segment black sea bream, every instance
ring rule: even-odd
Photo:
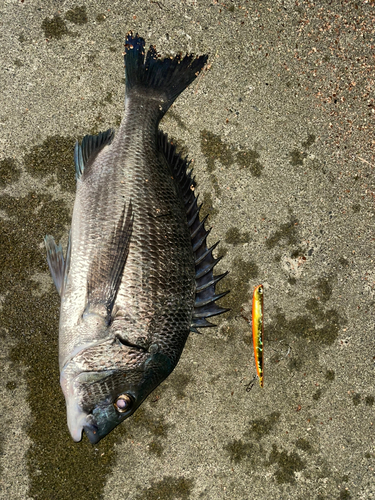
[[[126,81],[125,114],[117,134],[112,129],[95,136],[85,136],[75,149],[75,163],[77,186],[69,241],[65,260],[61,249],[51,236],[46,236],[47,259],[54,282],[61,297],[59,332],[59,350],[60,382],[66,401],[68,426],[73,439],[80,442],[83,429],[92,443],[96,443],[136,410],[143,401],[174,369],[179,359],[190,331],[213,325],[205,319],[226,311],[214,302],[225,294],[215,295],[215,285],[225,274],[213,277],[213,268],[218,260],[206,246],[207,232],[199,218],[199,209],[194,192],[194,181],[187,171],[188,163],[176,153],[175,148],[158,128],[160,120],[177,97],[197,76],[207,61],[207,55],[197,57],[190,55],[160,59],[152,45],[145,56],[144,39],[128,33],[125,46],[125,69]]]

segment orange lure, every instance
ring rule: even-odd
[[[264,289],[263,285],[260,285],[255,288],[253,293],[252,312],[252,327],[253,341],[255,361],[257,373],[261,387],[263,387],[263,333],[264,329],[263,318],[263,301]]]

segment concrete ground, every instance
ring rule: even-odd
[[[3,0],[0,4],[0,124],[0,239],[1,368],[0,377],[0,499],[81,499],[128,500],[221,499],[375,499],[374,451],[374,164],[374,86],[375,8],[373,0],[334,1],[270,0],[180,0],[89,1]],[[46,265],[43,236],[50,233],[66,244],[74,196],[73,146],[78,137],[119,125],[123,111],[124,88],[123,45],[125,34],[131,28],[165,55],[181,52],[210,53],[208,69],[176,102],[161,124],[193,161],[204,213],[210,211],[211,243],[219,239],[220,271],[231,270],[221,289],[232,289],[223,302],[232,312],[218,319],[218,328],[190,336],[177,368],[132,417],[97,445],[72,442],[66,425],[65,406],[59,383],[57,352],[59,301]],[[265,385],[246,390],[255,373],[250,326],[243,317],[250,313],[252,288],[262,282],[265,288]]]

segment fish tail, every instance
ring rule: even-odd
[[[144,39],[129,32],[126,39],[125,46],[125,56],[126,94],[128,98],[132,93],[136,94],[149,95],[154,99],[159,100],[160,109],[163,115],[167,111],[179,94],[184,91],[197,76],[207,62],[208,55],[197,56],[190,54],[183,57],[180,54],[173,57],[160,58],[156,51],[155,46],[152,45],[145,56],[145,43]]]

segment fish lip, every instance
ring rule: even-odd
[[[97,425],[93,423],[88,423],[88,422],[82,426],[85,433],[91,444],[95,444],[99,442],[101,438],[99,431],[99,429]]]

